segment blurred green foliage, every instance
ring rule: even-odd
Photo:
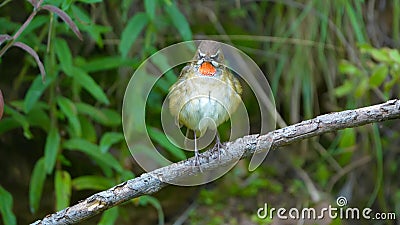
[[[351,95],[356,99],[361,100],[364,98],[368,99],[370,97],[371,93],[376,94],[383,100],[388,100],[396,95],[395,85],[399,83],[400,77],[400,52],[396,49],[391,49],[387,48],[377,49],[367,44],[361,44],[359,48],[361,55],[361,66],[344,60],[339,65],[339,72],[346,75],[346,81],[340,86],[335,89],[335,95],[341,97]],[[354,83],[360,84],[354,89]]]
[[[8,171],[0,181],[0,211],[4,225],[27,223],[70,205],[96,191],[104,190],[141,173],[139,166],[127,159],[131,158],[123,137],[121,122],[121,104],[125,88],[133,71],[150,55],[162,48],[179,41],[207,38],[225,42],[241,49],[253,58],[264,72],[270,82],[283,123],[291,124],[328,112],[360,107],[399,97],[400,62],[399,47],[400,0],[386,1],[346,1],[301,0],[297,1],[189,1],[151,0],[141,1],[125,0],[117,1],[86,0],[68,1],[57,0],[43,2],[57,7],[69,15],[84,36],[81,42],[68,25],[51,11],[37,14],[18,39],[36,51],[43,63],[46,71],[46,79],[43,83],[34,60],[30,55],[9,49],[0,59],[0,85],[5,101],[4,115],[0,123],[1,155],[5,165],[14,168],[23,167],[20,158],[29,157],[28,174],[19,177]],[[298,145],[270,153],[263,167],[252,173],[248,173],[241,161],[228,175],[215,182],[216,187],[201,191],[196,197],[198,204],[196,212],[189,215],[192,224],[239,224],[239,215],[243,215],[256,224],[271,223],[254,217],[256,210],[267,202],[277,206],[291,206],[316,204],[312,197],[316,189],[322,201],[329,202],[341,193],[352,197],[353,204],[363,207],[372,207],[377,211],[400,211],[398,169],[399,124],[387,122],[382,124],[344,130],[302,142]],[[0,6],[0,34],[12,35],[20,28],[34,8],[28,2],[4,1]],[[149,97],[147,117],[158,118],[161,104],[179,69],[173,69],[159,81]],[[172,145],[161,131],[158,119],[148,121],[148,132],[157,146],[176,160],[184,159],[186,153]],[[162,197],[145,196],[129,202],[136,208],[150,206],[156,210],[156,217],[147,220],[163,224],[166,216],[173,222],[175,215],[168,215]],[[95,222],[101,224],[130,224],[134,215],[128,205],[107,210]],[[249,112],[253,134],[260,130],[257,103],[247,87],[243,97]],[[176,198],[174,208],[188,203],[172,190],[171,198]],[[20,209],[30,207],[31,215],[19,215]],[[15,153],[19,155],[18,159],[7,164],[8,157]],[[13,188],[17,184],[23,187],[29,184],[29,195],[27,188],[20,191]],[[29,196],[29,206],[24,205],[23,196]],[[222,137],[226,137],[230,130],[222,128]],[[335,219],[331,224],[345,224]],[[375,16],[372,20],[368,17],[373,11]]]

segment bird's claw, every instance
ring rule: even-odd
[[[220,162],[221,158],[221,148],[222,150],[224,146],[221,142],[218,136],[217,137],[216,142],[212,150],[214,151],[216,150],[218,155],[218,159]]]
[[[195,167],[198,166],[200,170],[200,172],[203,172],[201,166],[200,160],[200,156],[199,153],[195,153],[194,165]]]

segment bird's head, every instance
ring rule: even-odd
[[[199,71],[202,75],[209,76],[214,76],[217,71],[216,68],[222,67],[222,63],[224,59],[223,53],[222,53],[220,44],[218,42],[206,40],[201,42],[196,53],[194,57],[195,64],[199,67]]]

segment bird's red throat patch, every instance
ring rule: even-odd
[[[199,71],[202,75],[207,76],[212,76],[216,73],[216,69],[215,68],[212,64],[208,62],[204,62],[204,64],[203,62],[199,68]]]

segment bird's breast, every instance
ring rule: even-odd
[[[240,96],[233,89],[230,84],[213,77],[195,76],[181,82],[171,89],[170,98],[170,110],[173,115],[178,117],[179,121],[190,129],[203,132],[208,128],[217,127],[222,123],[227,120],[236,109],[240,101]]]

